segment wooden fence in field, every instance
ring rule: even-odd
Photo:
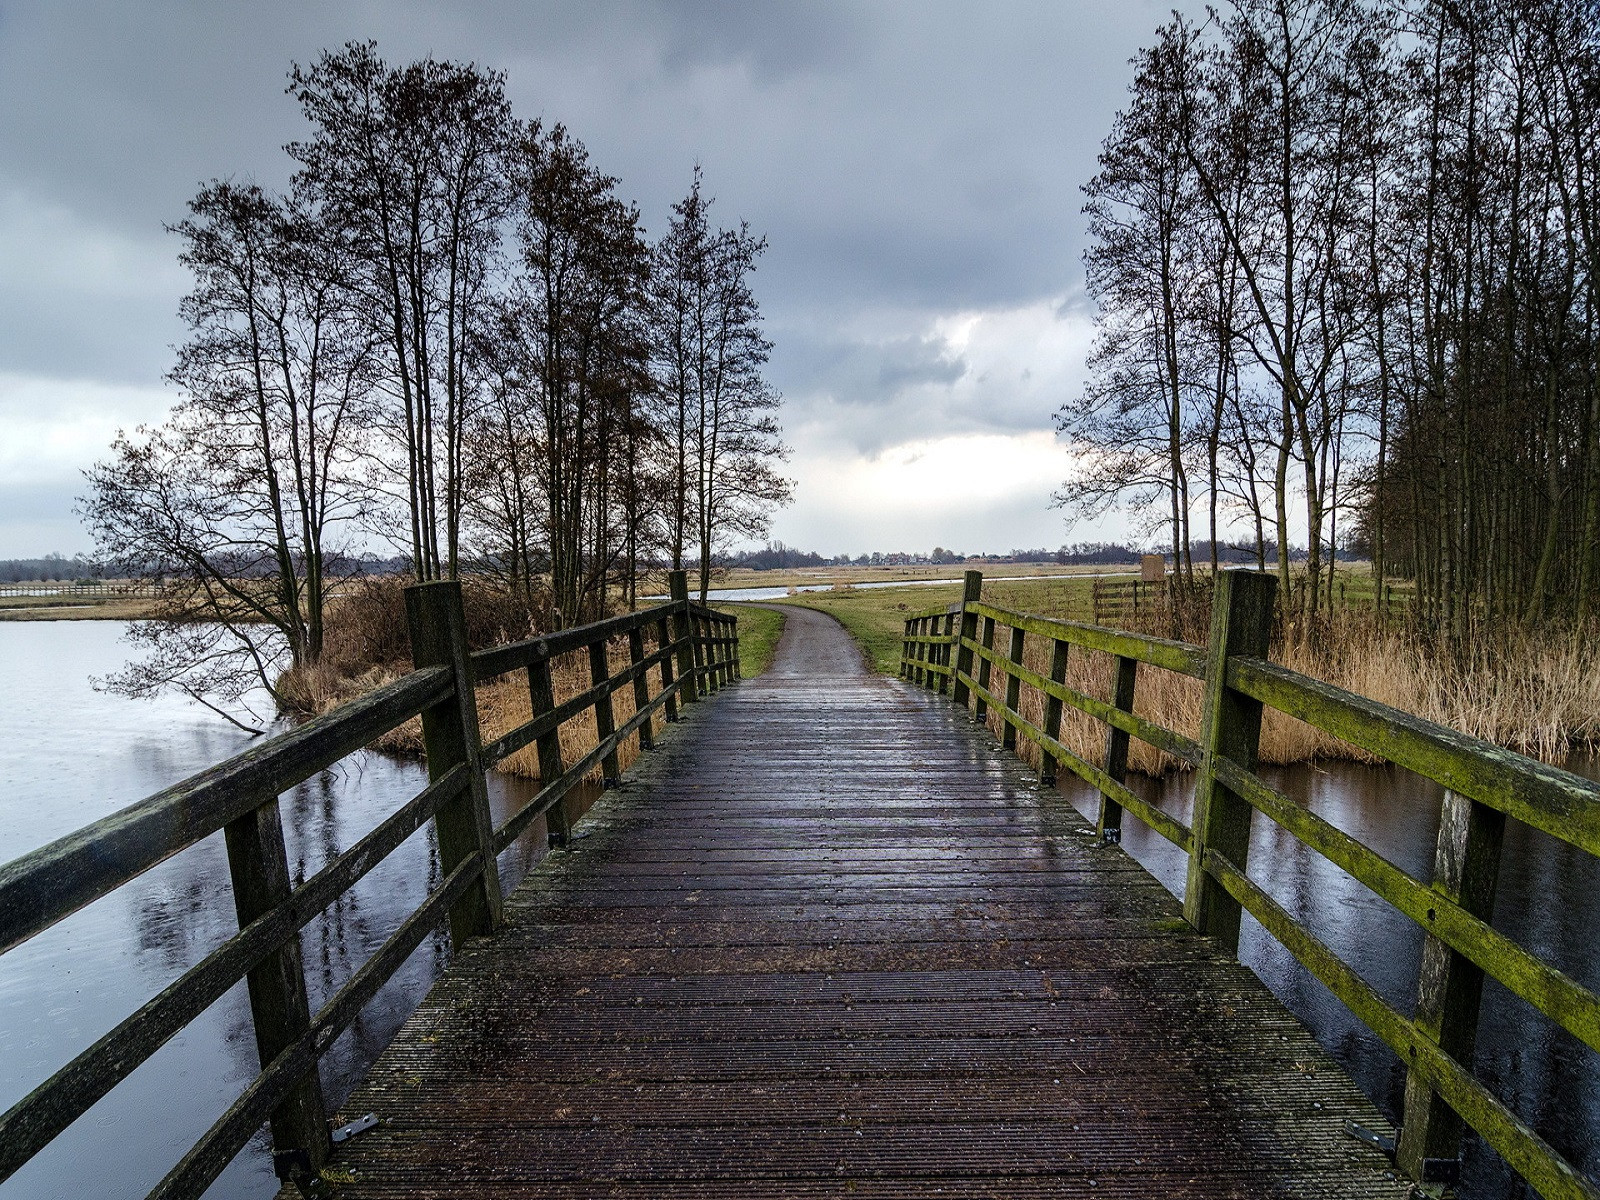
[[[238,982],[247,981],[261,1072],[150,1194],[154,1197],[199,1197],[263,1124],[269,1124],[278,1172],[313,1192],[330,1149],[329,1116],[318,1077],[318,1061],[430,932],[447,922],[452,944],[497,930],[503,901],[495,857],[544,815],[553,845],[570,837],[569,794],[597,768],[607,786],[618,780],[618,747],[631,736],[651,749],[655,713],[675,722],[679,704],[696,701],[739,679],[737,619],[689,601],[684,573],[674,572],[670,602],[574,629],[474,652],[468,649],[458,582],[427,583],[407,589],[406,602],[415,669],[397,681],[0,867],[0,953],[7,952],[180,851],[220,831],[225,839],[239,931],[0,1116],[0,1182],[9,1177]],[[430,784],[302,884],[292,885],[277,797],[420,714]],[[442,880],[429,896],[315,1014],[310,1011],[298,932],[430,820],[437,834]],[[534,798],[496,829],[488,805],[484,770],[527,745],[536,746],[542,786]],[[483,745],[474,685],[513,672],[525,672],[533,716],[514,730]],[[550,665],[559,655],[587,651],[592,686],[562,703],[554,702]],[[564,723],[593,711],[599,744],[572,763],[563,762],[559,732]],[[613,674],[606,649],[617,638],[627,642],[630,665]],[[612,697],[630,688],[635,714],[617,727]]]
[[[0,598],[49,597],[68,597],[99,601],[127,599],[160,599],[165,593],[165,586],[157,580],[129,580],[41,581],[10,583],[0,583]]]
[[[1155,582],[1130,577],[1093,579],[1087,592],[1069,593],[1066,610],[1060,614],[1068,619],[1109,626],[1159,625],[1170,619],[1175,601],[1173,575]],[[1358,610],[1370,613],[1377,606],[1388,621],[1403,620],[1411,607],[1411,592],[1395,590],[1393,584],[1383,583],[1381,592],[1352,592],[1345,580],[1337,580],[1331,596],[1334,608],[1341,611]],[[1187,586],[1191,602],[1202,606],[1210,604],[1213,582],[1210,573],[1198,573]],[[1302,574],[1292,579],[1291,593],[1284,607],[1291,612],[1302,611],[1307,583]],[[1325,598],[1318,607],[1329,603]]]
[[[1277,584],[1272,575],[1230,571],[1217,577],[1207,647],[1005,609],[983,602],[981,574],[968,572],[961,604],[907,617],[900,672],[908,680],[947,695],[981,721],[994,712],[1008,748],[1024,737],[1039,746],[1042,776],[1069,769],[1100,792],[1099,834],[1115,842],[1126,811],[1187,853],[1184,917],[1236,952],[1241,913],[1246,911],[1398,1055],[1408,1072],[1396,1162],[1416,1180],[1447,1179],[1458,1162],[1462,1123],[1471,1127],[1545,1198],[1600,1198],[1600,1188],[1580,1174],[1472,1073],[1480,997],[1486,980],[1495,979],[1590,1047],[1600,1051],[1600,996],[1490,926],[1505,822],[1512,817],[1592,855],[1600,854],[1600,784],[1279,667],[1266,659]],[[1446,787],[1433,879],[1419,880],[1263,781],[1255,768],[1263,710],[1270,706]],[[1413,1016],[1404,1015],[1262,889],[1246,870],[1250,825],[1258,813],[1364,884],[1427,932]],[[1139,739],[1196,767],[1192,826],[1146,802],[1125,785],[1130,737]],[[1199,740],[1145,720],[1132,711],[1136,678],[1147,669],[1204,680],[1204,705]],[[1068,655],[1073,649],[1110,654],[1115,663],[1110,699],[1098,699],[1066,686]],[[1067,704],[1106,725],[1104,757],[1091,763],[1061,743],[1061,720]],[[1027,638],[1042,639],[1051,651],[1048,676],[1023,665]],[[1023,687],[1043,697],[1042,726],[1022,717]]]

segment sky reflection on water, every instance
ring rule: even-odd
[[[245,748],[251,739],[203,710],[176,700],[135,703],[94,692],[87,679],[121,664],[120,623],[0,623],[0,797],[0,862],[9,860]],[[0,958],[0,1108],[7,1107],[236,931],[221,838],[213,836]],[[0,1189],[0,1200],[37,1200],[66,1195],[141,1197],[254,1077],[257,1062],[242,983],[204,1014]],[[1479,1076],[1589,1176],[1600,1175],[1600,1066],[1594,1053],[1498,986],[1489,986],[1477,1058]],[[1421,931],[1370,892],[1269,822],[1256,819],[1249,858],[1252,875],[1403,1012],[1410,1012],[1422,940]],[[1495,926],[1593,989],[1600,989],[1594,932],[1600,928],[1600,862],[1512,821],[1508,829]],[[1441,790],[1399,769],[1327,764],[1262,772],[1270,782],[1421,879],[1430,876]],[[304,955],[313,1006],[330,996],[438,883],[437,849],[430,826],[420,831],[304,931]],[[422,787],[426,772],[413,761],[363,751],[281,797],[291,871],[306,878]],[[1240,953],[1389,1115],[1397,1117],[1404,1074],[1395,1056],[1247,916]],[[422,997],[446,960],[445,938],[428,938],[323,1061],[329,1102],[341,1100]],[[277,1191],[262,1138],[219,1179],[212,1195],[266,1199]],[[1183,854],[1127,818],[1124,846],[1170,888],[1182,888]],[[1471,1147],[1464,1197],[1520,1196],[1521,1188],[1492,1153]],[[1182,776],[1130,784],[1187,823],[1191,780]],[[501,860],[507,888],[541,855],[545,830],[539,821]],[[531,798],[528,784],[493,777],[490,794],[497,822]],[[1065,783],[1069,799],[1092,817],[1093,794]],[[1574,766],[1594,778],[1593,758]]]

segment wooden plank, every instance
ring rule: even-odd
[[[474,886],[465,890],[450,915],[452,945],[459,951],[469,939],[490,933],[501,923],[502,899],[493,848],[493,828],[481,755],[480,726],[471,674],[460,585],[456,580],[410,585],[405,591],[407,620],[414,664],[419,668],[447,666],[456,684],[447,698],[421,712],[429,779],[438,781],[459,765],[466,768],[469,787],[435,813],[441,868],[448,874],[468,860],[481,859],[484,867]]]
[[[1232,660],[1228,668],[1229,687],[1439,783],[1456,793],[1473,798],[1593,855],[1600,855],[1600,784],[1582,777],[1299,674],[1258,657]]]
[[[0,867],[0,954],[15,946],[254,808],[263,798],[290,789],[451,693],[451,676],[447,669],[432,668],[415,672],[289,732],[265,739],[241,754]]]
[[[1108,724],[1104,764],[1105,773],[1118,783],[1125,783],[1129,749],[1129,731],[1124,725]],[[1115,659],[1112,704],[1117,711],[1132,714],[1136,689],[1138,661],[1118,655]],[[1113,795],[1102,792],[1096,831],[1104,842],[1120,842],[1122,808]]]
[[[865,673],[855,649],[826,615],[795,609],[769,672],[696,709],[585,818],[591,833],[535,870],[508,900],[506,929],[458,957],[349,1103],[347,1115],[382,1110],[383,1124],[340,1147],[333,1168],[345,1200],[406,1197],[759,1196],[1336,1195],[1400,1199],[1407,1190],[1380,1155],[1343,1135],[1345,1117],[1385,1130],[1382,1118],[1252,975],[1184,925],[1172,897],[1011,757],[997,758],[965,715],[911,683]]]
[[[1195,781],[1193,831],[1184,898],[1185,918],[1201,932],[1214,936],[1230,949],[1237,950],[1240,916],[1239,902],[1203,869],[1205,853],[1211,849],[1243,867],[1248,849],[1251,806],[1218,783],[1216,761],[1227,758],[1248,773],[1255,770],[1262,715],[1262,703],[1231,689],[1226,682],[1226,661],[1235,654],[1266,656],[1272,628],[1276,579],[1264,573],[1225,571],[1216,580],[1200,743],[1204,754]]]
[[[227,825],[224,833],[238,925],[241,931],[289,901],[292,887],[278,801],[275,797]],[[310,1029],[310,1010],[298,933],[293,935],[251,968],[246,978],[259,1066],[264,1070]],[[274,1164],[279,1177],[308,1184],[327,1161],[330,1145],[319,1073],[312,1069],[293,1082],[270,1115]]]
[[[1072,643],[1111,654],[1129,657],[1182,674],[1204,679],[1208,654],[1205,649],[1184,643],[1108,629],[1095,625],[1044,617],[981,603],[975,607],[979,615],[993,618],[1001,624],[1020,628],[1043,637],[1059,637]]]

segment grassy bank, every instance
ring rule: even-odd
[[[127,621],[147,619],[155,614],[158,602],[150,599],[89,599],[71,596],[0,596],[0,621],[122,620]]]
[[[740,674],[747,679],[759,675],[770,667],[784,628],[785,618],[781,610],[744,604],[713,605],[718,612],[737,617],[738,623]]]
[[[1291,634],[1273,657],[1294,670],[1436,722],[1552,762],[1560,762],[1572,748],[1600,740],[1600,631],[1544,629],[1537,634],[1488,627],[1462,649],[1444,648],[1403,627],[1377,628],[1368,614],[1355,609],[1320,625],[1313,636]],[[790,597],[785,600],[831,613],[857,638],[877,670],[897,672],[904,617],[959,600],[959,588],[949,587],[833,591]],[[1198,736],[1202,694],[1201,682],[1145,667],[1140,674],[1134,708],[1141,716],[1192,737]],[[1328,758],[1362,758],[1361,752],[1290,717],[1269,710],[1262,730],[1262,761],[1281,764]],[[1081,610],[1081,598],[1072,591],[1088,581],[985,581],[984,597],[997,605],[1045,615],[1069,615]],[[1111,696],[1110,656],[1074,649],[1069,658],[1068,685],[1103,700]],[[1097,762],[1103,751],[1104,725],[1068,707],[1062,740],[1078,754]],[[1148,774],[1162,774],[1186,765],[1134,741],[1129,765]],[[1043,639],[1030,636],[1025,644],[1024,663],[1038,673],[1048,673],[1050,649]],[[1023,714],[1040,724],[1044,698],[1024,687]],[[1202,628],[1180,630],[1190,641],[1204,641]],[[1162,627],[1142,630],[1165,637],[1173,633],[1163,616]]]

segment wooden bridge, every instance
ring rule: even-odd
[[[281,1172],[302,1194],[354,1197],[694,1197],[1397,1196],[1412,1186],[1390,1155],[1348,1134],[1351,1121],[1381,1141],[1394,1131],[1233,953],[1241,909],[1249,911],[1405,1056],[1413,1071],[1399,1161],[1414,1174],[1447,1166],[1463,1117],[1547,1197],[1600,1195],[1470,1074],[1470,1032],[1486,971],[1596,1046],[1597,997],[1489,928],[1495,813],[1532,821],[1593,852],[1600,837],[1600,788],[1287,673],[1265,661],[1271,579],[1225,576],[1208,649],[985,606],[973,575],[961,606],[908,620],[903,680],[871,675],[832,619],[794,608],[772,670],[736,686],[736,628],[686,599],[680,575],[673,603],[549,638],[468,654],[451,585],[413,588],[410,608],[419,670],[383,692],[0,870],[0,947],[8,948],[199,837],[226,830],[242,932],[0,1119],[0,1172],[12,1172],[230,984],[248,976],[263,1073],[152,1195],[196,1195],[269,1117]],[[1441,836],[1441,878],[1423,885],[1275,794],[1252,774],[1262,703],[1272,703],[1438,775],[1462,798]],[[1242,848],[1251,810],[1265,812],[1430,928],[1417,1015],[1395,1014],[1248,879]],[[275,794],[413,712],[423,713],[432,784],[298,889],[288,886]],[[295,930],[429,818],[437,824],[444,880],[424,905],[317,1014],[308,1012]],[[378,1122],[331,1148],[316,1060],[382,982],[447,914],[457,952],[450,967],[333,1123]],[[1194,827],[1147,806],[1121,782],[1131,735],[1198,762]],[[1206,679],[1206,717],[1199,742],[1154,726],[1130,710],[1140,665]],[[1182,906],[1113,843],[1123,810],[1186,847],[1193,865]],[[494,830],[481,796],[484,765],[535,744],[546,781],[534,803]],[[534,719],[481,748],[470,681],[526,670]],[[543,812],[562,845],[502,903],[492,857]],[[1045,748],[1045,769],[1081,773],[1106,797],[1098,830],[1010,753],[1019,734]],[[1063,684],[1071,645],[1116,657],[1114,695],[1097,700]],[[1058,741],[1063,703],[1108,723],[1105,758],[1092,765]],[[586,651],[594,685],[560,704],[550,691],[551,660]],[[594,768],[618,784],[573,830],[561,802]],[[592,710],[601,742],[584,760],[564,765],[555,731]],[[624,779],[615,752],[628,736],[654,747]],[[1052,648],[1049,675],[1026,666],[1029,636]],[[1022,686],[1046,698],[1042,726],[1023,716]],[[1000,743],[970,719],[969,705],[1002,718]],[[629,666],[613,670],[605,646],[624,637]],[[635,714],[617,725],[617,694],[631,698]],[[652,717],[685,717],[667,734]]]

